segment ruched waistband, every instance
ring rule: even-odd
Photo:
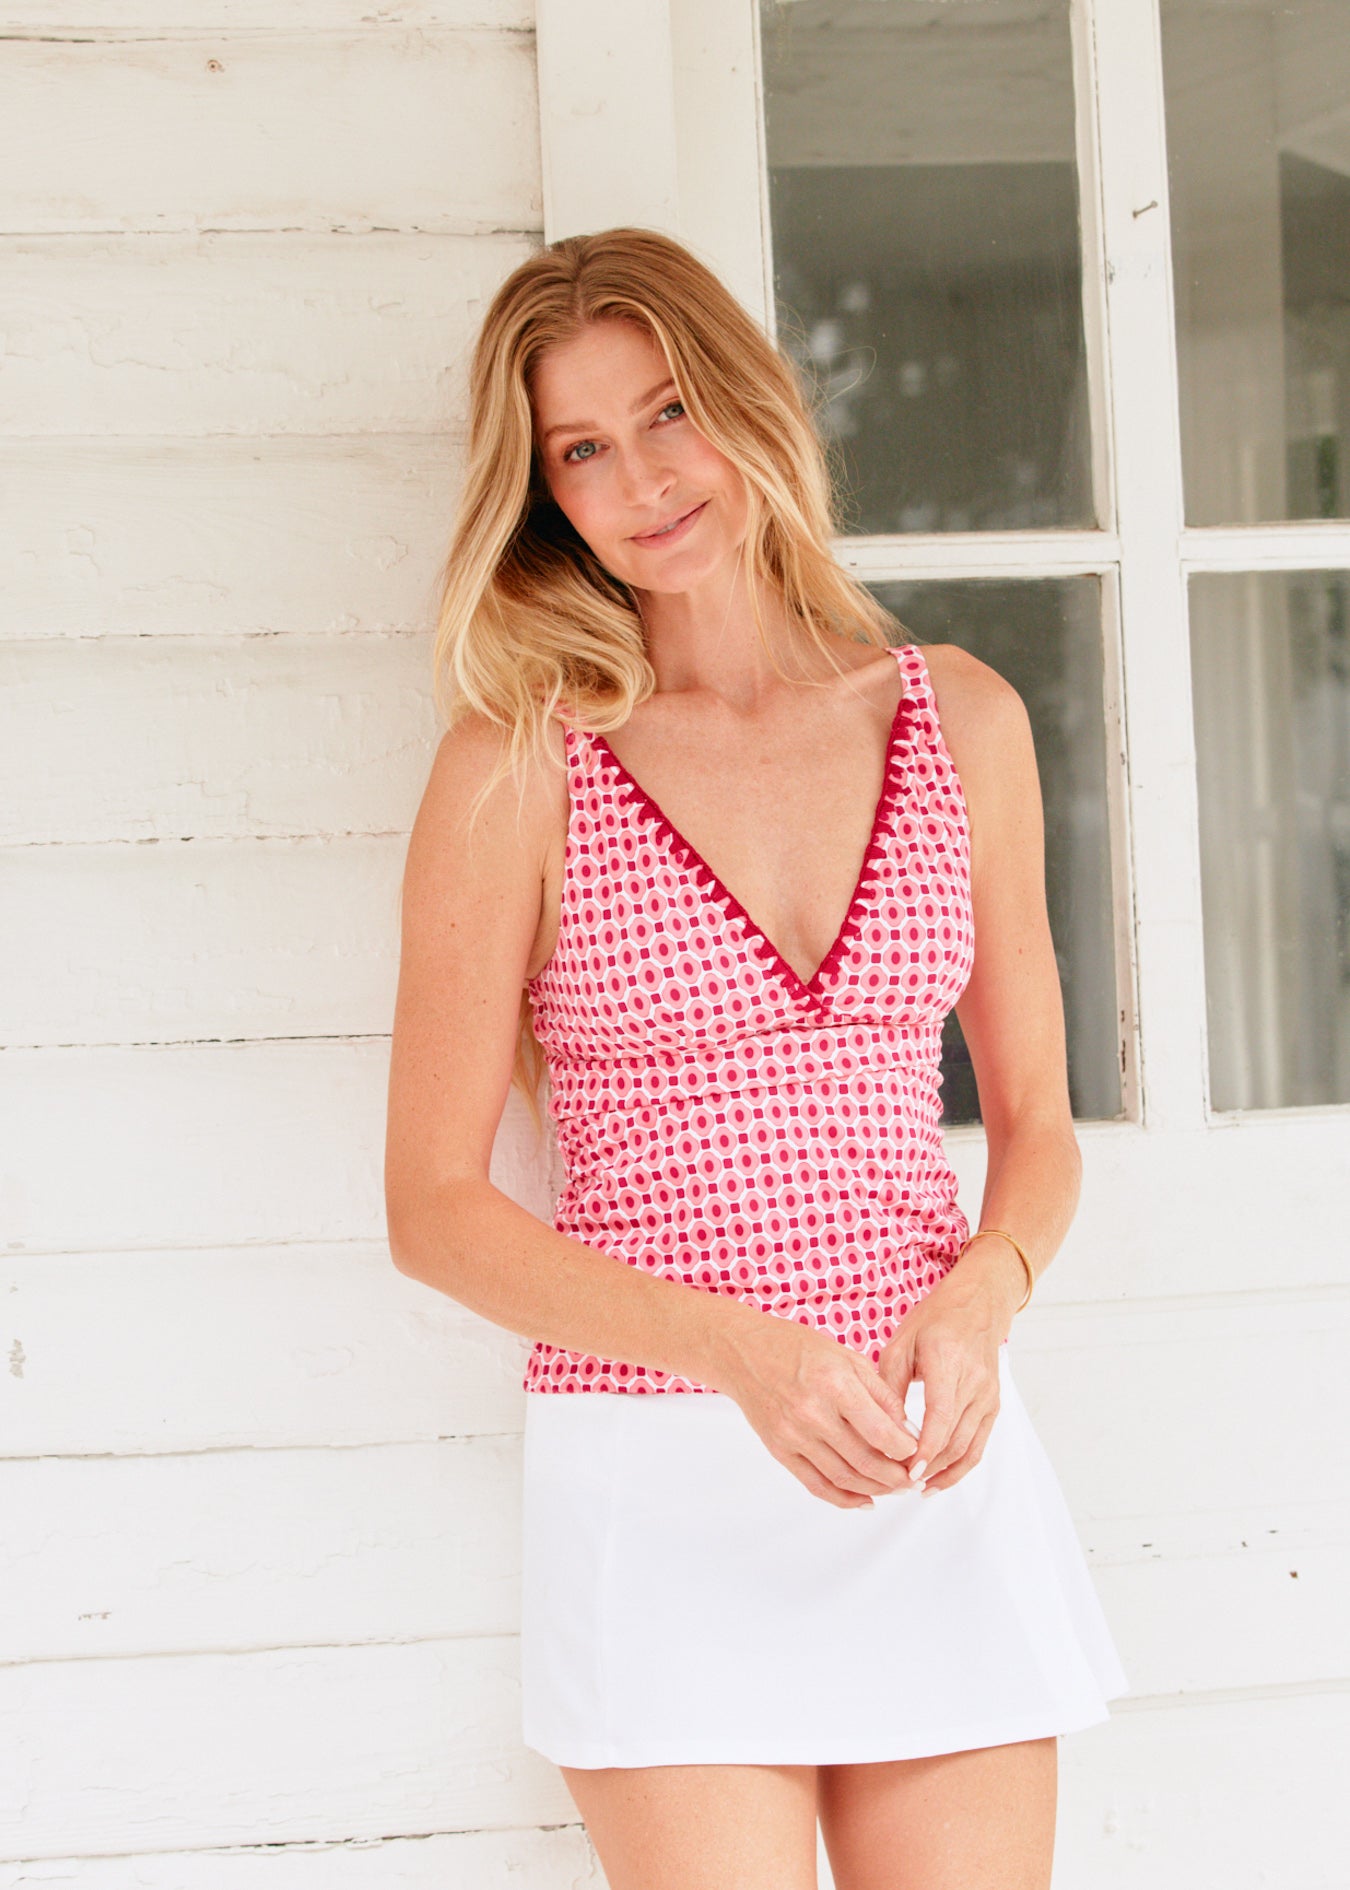
[[[942,1027],[939,1021],[916,1024],[825,1024],[797,1027],[719,1043],[704,1041],[692,1047],[657,1047],[640,1055],[594,1059],[549,1058],[550,1112],[558,1122],[602,1114],[743,1095],[810,1089],[821,1083],[845,1084],[855,1071],[911,1066],[936,1076],[940,1065]],[[754,1042],[753,1058],[744,1054],[748,1042]]]

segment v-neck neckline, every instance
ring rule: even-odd
[[[843,957],[870,892],[874,870],[884,850],[884,832],[895,799],[900,768],[900,736],[907,709],[914,700],[904,662],[907,645],[887,645],[901,674],[901,692],[889,728],[881,789],[877,799],[867,843],[845,916],[825,957],[809,979],[803,979],[740,900],[624,764],[601,732],[589,732],[588,739],[600,749],[628,799],[656,826],[669,846],[730,915],[743,921],[752,945],[798,999],[819,1000],[824,986]]]

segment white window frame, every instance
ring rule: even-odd
[[[1092,575],[1101,579],[1109,801],[1124,1116],[1115,1122],[1079,1123],[1080,1141],[1101,1144],[1106,1170],[1143,1160],[1160,1188],[1178,1188],[1197,1137],[1216,1150],[1238,1138],[1249,1147],[1207,1157],[1216,1192],[1236,1188],[1265,1160],[1284,1164],[1282,1189],[1306,1187],[1304,1202],[1348,1156],[1350,1104],[1216,1112],[1208,1095],[1204,953],[1187,588],[1192,572],[1350,568],[1350,525],[1337,521],[1198,529],[1185,527],[1158,0],[1071,0],[1093,485],[1103,529],[850,537],[835,546],[842,563],[869,581],[921,577],[1027,579]],[[772,299],[756,0],[538,0],[537,24],[546,239],[629,222],[670,230],[710,262],[760,320],[771,326]],[[1262,1215],[1249,1225],[1253,1261]]]

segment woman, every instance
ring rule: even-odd
[[[814,1884],[818,1817],[838,1890],[1044,1890],[1053,1849],[1058,1734],[1102,1720],[1126,1683],[1061,1493],[1011,1377],[1008,1331],[1072,1221],[1081,1173],[1067,1093],[1062,1006],[1046,916],[1038,776],[1021,698],[992,669],[953,646],[919,648],[834,561],[828,473],[792,366],[700,261],[658,233],[621,228],[544,247],[501,285],[473,356],[467,478],[445,578],[437,670],[449,685],[448,720],[410,843],[391,1077],[387,1180],[391,1250],[397,1267],[534,1343],[526,1366],[522,1660],[525,1742],[560,1766],[614,1890],[803,1890]],[[488,1161],[513,1074],[528,1092],[541,1045],[567,1178],[550,1227],[491,1185]],[[972,1235],[941,1148],[941,1020],[956,1004],[973,1063],[990,1150],[981,1221]]]

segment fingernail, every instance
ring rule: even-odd
[[[923,1473],[927,1467],[927,1460],[920,1459],[909,1466],[909,1474],[912,1481],[918,1482],[923,1480]]]

